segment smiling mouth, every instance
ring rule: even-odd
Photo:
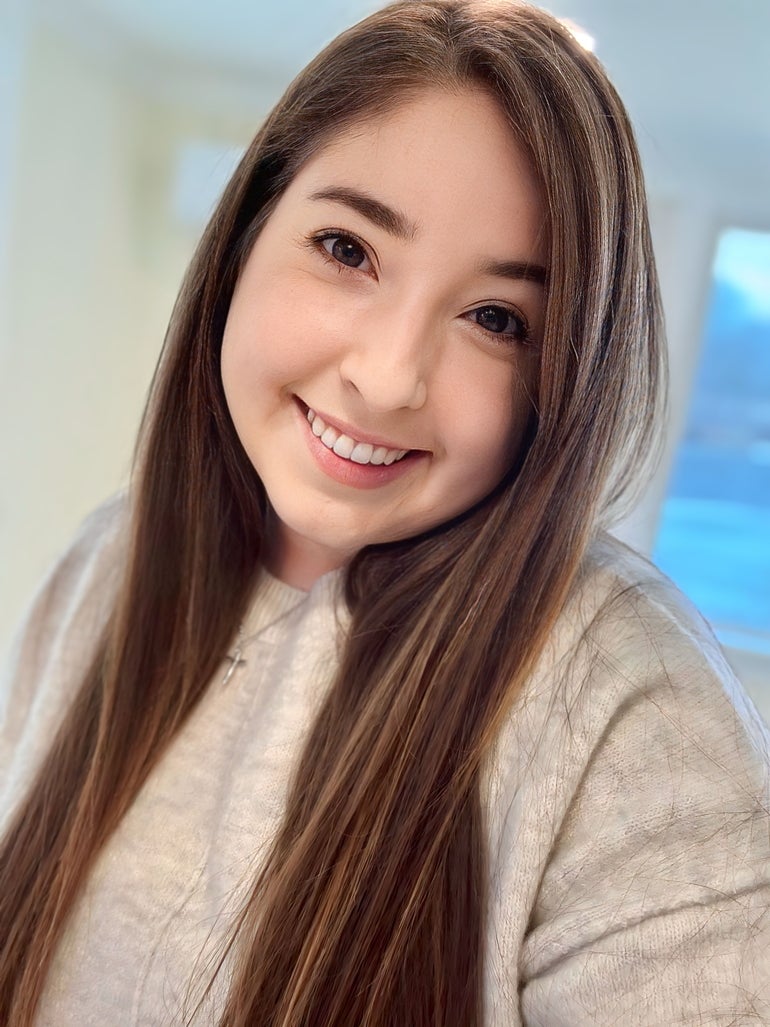
[[[306,407],[305,415],[314,434],[324,446],[341,458],[360,465],[389,465],[401,460],[412,451],[405,449],[390,449],[384,446],[378,446],[365,442],[361,442],[329,425],[312,408]]]

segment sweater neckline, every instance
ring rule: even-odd
[[[330,571],[318,578],[309,591],[305,591],[281,581],[263,567],[260,573],[252,600],[243,620],[243,637],[249,639],[260,633],[278,620],[282,619],[304,604],[328,604],[336,606],[341,596],[344,579],[344,568]]]

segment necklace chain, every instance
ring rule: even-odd
[[[293,613],[300,601],[282,609],[282,610],[264,623],[251,635],[244,637],[244,626],[242,622],[239,624],[234,647],[231,651],[226,652],[224,658],[228,664],[221,682],[221,686],[227,685],[239,667],[244,666],[248,661],[243,657],[244,650],[276,625],[288,618]],[[300,599],[304,600],[307,596],[303,595]]]
[[[245,665],[247,661],[242,654],[244,650],[261,636],[270,627],[287,617],[293,611],[290,609],[283,612],[268,624],[263,625],[260,629],[253,634],[244,638],[243,631],[243,624],[239,624],[234,651],[226,653],[225,660],[229,663],[221,682],[221,686],[226,686],[239,667]]]

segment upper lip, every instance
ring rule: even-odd
[[[345,421],[327,414],[322,410],[306,403],[298,397],[296,397],[305,415],[308,409],[312,409],[323,421],[327,425],[348,436],[358,442],[371,444],[374,448],[383,447],[392,450],[414,450],[414,447],[383,438],[367,432]]]

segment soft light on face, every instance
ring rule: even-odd
[[[222,375],[228,406],[240,440],[264,484],[276,517],[269,562],[273,572],[291,584],[308,588],[319,575],[348,561],[362,546],[413,536],[465,512],[495,488],[514,461],[532,407],[527,387],[533,383],[544,308],[543,269],[546,243],[538,185],[495,102],[480,89],[456,93],[429,89],[388,116],[345,131],[306,163],[282,196],[249,255],[231,303],[223,340]]]

